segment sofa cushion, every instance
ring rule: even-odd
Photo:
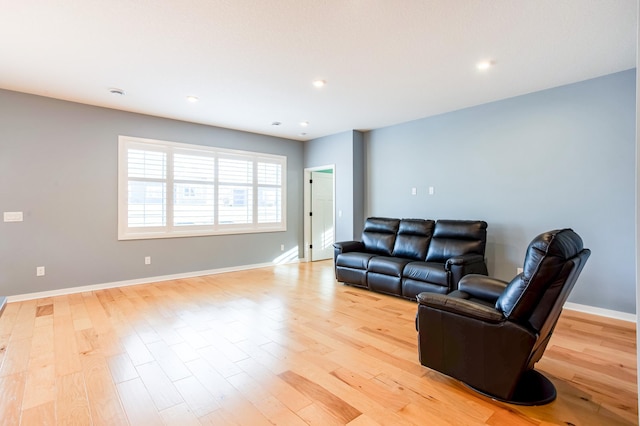
[[[445,262],[450,258],[466,254],[477,254],[484,255],[486,243],[486,233],[487,223],[483,221],[443,220],[438,220],[435,226],[433,237],[429,246],[426,258],[426,262]]]
[[[432,237],[435,225],[435,221],[431,220],[415,219],[401,219],[393,251],[393,256],[417,260],[425,260],[428,246]]]
[[[368,272],[378,273],[397,277],[401,277],[404,268],[411,260],[402,258],[381,256],[375,256],[369,261],[368,268]]]
[[[417,281],[427,282],[443,286],[448,287],[448,274],[445,269],[444,264],[431,262],[410,262],[405,267],[403,274],[404,277]]]
[[[392,253],[400,221],[399,219],[381,218],[372,217],[366,220],[362,236],[362,242],[364,243],[365,249],[368,252],[384,255],[391,255]]]
[[[394,295],[401,295],[402,290],[401,283],[401,278],[399,277],[382,274],[369,271],[367,274],[367,284],[369,289],[377,292],[389,294]]]
[[[347,253],[343,253],[338,256],[336,260],[336,266],[345,267],[356,269],[362,269],[367,270],[370,259],[376,255],[370,253],[354,252],[349,252]]]

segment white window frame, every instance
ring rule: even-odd
[[[287,208],[286,197],[286,156],[236,150],[119,135],[118,145],[118,240],[186,237],[216,235],[274,232],[286,231],[286,212]],[[177,226],[173,225],[174,191],[173,154],[199,155],[215,158],[215,177],[212,183],[214,190],[214,223],[210,225],[181,225]],[[167,153],[167,162],[165,177],[156,179],[145,179],[152,181],[164,181],[166,190],[165,226],[143,226],[133,227],[129,226],[128,205],[129,200],[128,149],[140,149]],[[219,182],[217,165],[219,158],[240,158],[253,163],[252,183],[248,185],[252,190],[252,222],[241,224],[218,223],[219,219],[218,208]],[[259,188],[280,188],[280,222],[259,223],[259,209],[258,200]],[[280,184],[258,184],[257,163],[275,164],[280,166]],[[132,178],[132,180],[145,180],[144,178]]]

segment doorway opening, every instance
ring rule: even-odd
[[[304,173],[305,184],[304,189],[304,261],[310,261],[324,260],[333,258],[333,244],[335,240],[335,165],[305,168]]]

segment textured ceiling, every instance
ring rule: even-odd
[[[353,129],[368,130],[574,82],[636,67],[638,0],[171,0],[0,0],[0,88],[135,112],[302,140],[306,140]],[[483,59],[495,60],[494,68],[479,73],[474,64]],[[325,79],[328,84],[320,90],[310,85],[314,79]],[[111,86],[125,90],[125,97],[109,94]],[[186,95],[198,96],[199,103],[186,102]],[[308,128],[300,127],[300,121],[309,121]]]

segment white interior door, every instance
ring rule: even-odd
[[[334,227],[333,172],[311,171],[311,214],[310,218],[311,224],[311,260],[314,261],[333,258]]]

